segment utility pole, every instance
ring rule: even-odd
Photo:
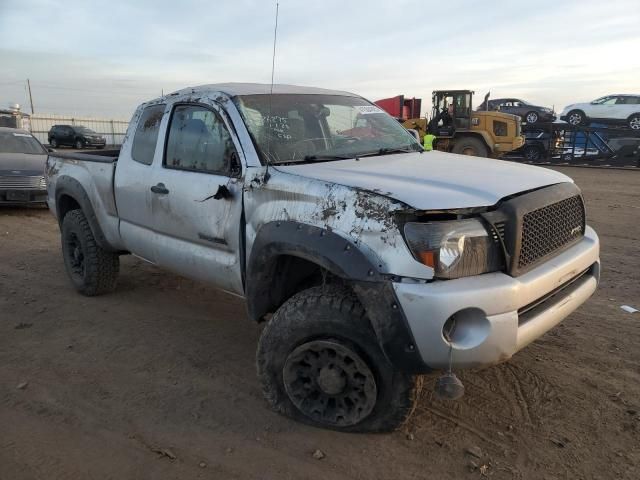
[[[29,96],[31,109],[31,113],[34,114],[34,109],[32,95],[31,91],[30,82],[28,78],[27,80],[28,92]]]

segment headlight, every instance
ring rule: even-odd
[[[546,113],[551,113],[552,111],[552,109],[548,108],[544,107],[546,108],[542,108],[541,110]]]
[[[405,239],[415,259],[434,269],[434,277],[448,279],[464,277],[500,270],[504,267],[504,257],[499,240],[489,233],[482,223],[476,219],[419,223],[407,223],[404,227],[404,233]]]

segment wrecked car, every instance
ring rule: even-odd
[[[353,93],[284,85],[235,84],[218,84],[184,89],[140,105],[133,116],[120,152],[111,156],[83,153],[51,154],[47,160],[48,202],[60,225],[65,268],[73,286],[88,297],[114,291],[121,254],[131,254],[166,269],[245,298],[249,319],[265,323],[257,348],[257,371],[266,399],[274,410],[305,423],[346,431],[388,431],[400,425],[413,410],[423,373],[487,366],[503,362],[564,319],[591,296],[597,286],[600,268],[598,236],[586,223],[585,205],[579,188],[567,176],[548,169],[440,152],[425,153],[411,134],[377,106]],[[365,123],[367,135],[351,135]]]

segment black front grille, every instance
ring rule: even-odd
[[[518,269],[527,268],[539,260],[563,248],[583,236],[585,227],[585,213],[582,199],[579,194],[527,213],[523,217],[522,226],[521,247],[518,262]]]

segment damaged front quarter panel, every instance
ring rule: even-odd
[[[393,277],[427,280],[433,277],[433,270],[414,260],[403,239],[395,218],[395,212],[410,210],[407,205],[381,194],[280,171],[274,166],[269,168],[269,180],[264,182],[266,167],[248,169],[245,186],[245,203],[247,258],[251,256],[253,243],[262,226],[270,222],[291,221],[313,226],[337,234],[358,247],[370,260],[379,273]]]

